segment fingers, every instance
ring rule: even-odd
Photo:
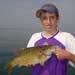
[[[57,56],[57,57],[59,60],[62,59],[61,54],[61,48],[59,48],[58,46],[54,48],[56,49],[52,52]]]
[[[57,53],[56,55],[59,60],[61,59],[60,55]]]
[[[56,47],[52,49],[51,52],[55,53],[57,47]]]
[[[56,46],[55,49],[52,50],[52,52],[56,54],[58,52],[58,48],[60,47]]]

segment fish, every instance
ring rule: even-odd
[[[55,50],[56,46],[50,45],[43,45],[45,46],[40,46],[25,48],[21,48],[17,49],[16,56],[11,59],[6,65],[6,68],[11,69],[15,67],[17,65],[19,66],[17,67],[28,66],[32,66],[30,65],[35,66],[37,64],[41,64],[39,65],[44,66],[45,62],[51,57],[53,51]]]

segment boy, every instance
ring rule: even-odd
[[[40,46],[45,45],[54,45],[59,47],[53,52],[53,53],[49,60],[46,61],[44,66],[42,66],[39,64],[36,65],[31,68],[31,75],[66,75],[67,67],[68,60],[69,61],[73,61],[71,62],[75,63],[75,38],[69,33],[60,31],[58,27],[59,17],[59,12],[56,6],[52,4],[47,4],[43,5],[36,13],[36,16],[39,18],[44,29],[44,31],[36,33],[34,33],[29,41],[29,42],[27,46],[28,47]]]

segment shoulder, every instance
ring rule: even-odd
[[[32,34],[32,37],[35,38],[41,38],[41,32],[36,33]]]
[[[36,33],[32,34],[32,35],[28,43],[27,47],[33,47],[36,41],[42,38],[41,36],[41,32]]]
[[[59,32],[54,38],[60,42],[65,46],[67,45],[65,44],[70,44],[71,42],[74,43],[75,42],[75,38],[71,33],[59,31]]]
[[[68,38],[73,38],[74,37],[71,33],[65,32],[60,31],[57,35],[56,37]]]
[[[67,41],[68,40],[74,39],[75,41],[75,36],[74,36],[70,33],[66,32],[62,32],[63,37],[65,37]]]

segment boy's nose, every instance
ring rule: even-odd
[[[48,25],[49,24],[51,23],[51,19],[49,17],[47,20]]]

